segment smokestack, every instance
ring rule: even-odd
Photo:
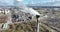
[[[41,15],[36,15],[36,18],[39,18],[40,16]]]
[[[36,15],[37,23],[37,32],[39,32],[39,23],[38,19],[40,16],[41,15]]]

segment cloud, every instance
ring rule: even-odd
[[[0,0],[0,6],[2,6],[13,5],[14,0],[8,0],[10,1],[6,0]]]
[[[0,0],[0,6],[7,5],[14,5],[14,2],[17,1],[16,4],[17,5],[18,4],[19,6],[22,1],[24,4],[28,4],[29,6],[29,4],[33,5],[33,3],[36,7],[36,5],[40,6],[38,5],[43,6],[60,6],[60,0]],[[18,3],[17,4],[17,2],[18,2]]]
[[[19,2],[24,0],[17,0],[15,1],[19,1]]]
[[[35,2],[37,3],[33,5],[37,6],[60,6],[60,0],[41,0],[39,2]]]
[[[54,0],[56,1],[51,2],[53,1],[49,2],[42,3],[41,2],[42,6],[44,5],[45,6],[60,6],[60,0]]]

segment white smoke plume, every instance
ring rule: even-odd
[[[21,11],[26,13],[30,13],[30,14],[35,16],[36,15],[40,15],[37,11],[32,8],[29,8],[24,5],[23,4],[20,8],[19,6],[20,10]]]

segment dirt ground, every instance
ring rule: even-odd
[[[6,23],[8,18],[7,19],[7,15],[1,14],[0,15],[0,23]]]

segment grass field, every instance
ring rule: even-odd
[[[32,22],[27,22],[16,24],[10,24],[13,26],[9,28],[11,29],[1,31],[4,32],[36,32],[37,27],[36,29],[37,26],[35,21],[30,21]]]

